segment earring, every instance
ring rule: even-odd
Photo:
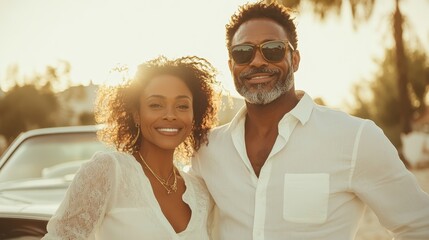
[[[135,125],[135,126],[137,129],[137,133],[135,137],[131,142],[132,145],[134,146],[136,143],[140,135],[140,130],[141,132],[140,127],[140,126],[137,122]]]

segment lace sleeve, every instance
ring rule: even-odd
[[[45,240],[54,239],[87,239],[92,235],[93,231],[101,222],[106,211],[106,207],[110,197],[115,180],[115,164],[114,159],[105,153],[96,153],[91,161],[83,165],[76,175],[72,183],[67,191],[66,195],[58,210],[48,223],[47,228],[48,232],[43,239]]]

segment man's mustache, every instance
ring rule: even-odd
[[[253,68],[247,71],[240,73],[239,77],[242,78],[247,78],[252,75],[254,74],[261,73],[265,73],[276,74],[280,72],[279,70],[275,69],[271,69],[264,67],[262,68]]]

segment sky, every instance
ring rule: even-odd
[[[9,67],[15,64],[19,66],[20,74],[29,76],[37,72],[42,72],[47,65],[56,65],[60,61],[68,61],[71,65],[71,78],[74,84],[105,83],[113,80],[111,69],[119,65],[128,65],[132,74],[137,65],[152,58],[162,55],[172,58],[188,55],[196,55],[208,59],[219,71],[219,79],[225,88],[234,96],[238,96],[233,84],[227,64],[228,57],[225,45],[225,25],[238,6],[247,2],[243,0],[68,0],[0,0],[0,86],[4,91],[10,87],[5,79]],[[376,5],[373,16],[358,28],[353,30],[348,3],[344,4],[341,17],[331,16],[325,21],[321,21],[313,15],[305,4],[296,15],[298,38],[298,47],[301,57],[300,67],[295,76],[295,88],[304,90],[314,98],[321,97],[327,105],[340,108],[344,107],[345,102],[350,102],[352,85],[371,77],[378,71],[374,59],[382,58],[385,48],[393,44],[390,23],[394,0],[378,0]],[[406,18],[406,27],[414,29],[406,34],[407,47],[419,40],[420,47],[429,53],[429,0],[401,0],[401,8]]]

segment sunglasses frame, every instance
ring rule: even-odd
[[[276,42],[285,44],[285,46],[289,46],[289,47],[292,51],[292,52],[296,50],[288,40],[269,40],[271,41],[267,41],[260,44],[252,44],[248,43],[238,44],[234,45],[229,48],[230,55],[232,59],[238,65],[246,65],[252,62],[254,59],[257,51],[259,50],[264,60],[271,63],[279,62],[282,60],[276,61],[272,61],[267,59],[263,52],[261,48],[266,44]],[[253,51],[252,57],[251,57],[249,61],[242,63],[237,63],[232,56],[233,47],[234,48],[238,46],[248,46],[252,47]],[[285,52],[286,54],[286,50],[285,48]]]

